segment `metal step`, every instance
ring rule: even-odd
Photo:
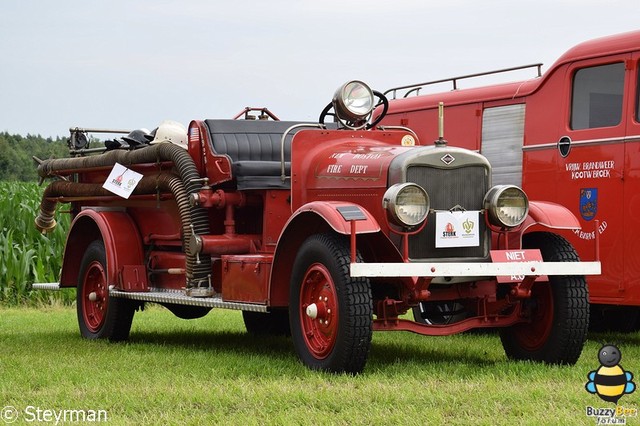
[[[202,307],[221,308],[257,312],[268,312],[267,305],[223,301],[220,294],[216,294],[211,297],[197,297],[187,296],[183,290],[179,290],[155,288],[150,288],[150,292],[126,292],[114,289],[110,289],[110,296],[134,300],[157,303],[167,303]],[[54,282],[50,283],[36,283],[32,284],[32,290],[42,290],[57,291],[61,289],[60,284]]]
[[[53,283],[33,283],[32,285],[32,289],[35,290],[43,290],[56,291],[60,290],[60,284],[56,282],[51,282]]]
[[[157,303],[165,303],[204,307],[219,308],[258,312],[267,312],[267,306],[263,305],[223,301],[221,295],[217,294],[212,297],[195,297],[187,296],[183,290],[177,290],[154,288],[150,288],[150,292],[126,292],[114,289],[110,289],[110,296],[115,297],[141,301]]]

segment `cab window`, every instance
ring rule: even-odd
[[[571,128],[575,130],[614,126],[621,122],[625,68],[624,62],[580,69],[575,73],[573,81],[571,117]]]

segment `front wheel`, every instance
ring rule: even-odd
[[[105,247],[102,240],[96,240],[89,245],[82,259],[78,281],[77,298],[77,314],[81,335],[88,339],[108,339],[112,341],[120,341],[128,338],[136,306],[134,301],[110,297],[107,276],[107,268]]]
[[[531,297],[522,301],[523,312],[529,315],[530,321],[501,330],[500,335],[507,356],[512,359],[529,360],[554,364],[575,364],[580,355],[586,339],[589,323],[588,290],[584,276],[549,276],[549,282],[537,282],[533,285]],[[571,244],[559,235],[548,233],[532,233],[524,236],[523,248],[540,248],[544,261],[579,261],[578,256]]]
[[[329,234],[318,234],[310,237],[303,243],[294,262],[290,288],[290,305],[289,309],[292,339],[297,352],[303,363],[311,369],[356,374],[363,370],[370,348],[372,336],[372,297],[369,281],[365,278],[352,278],[349,273],[350,255],[348,241],[345,237]]]

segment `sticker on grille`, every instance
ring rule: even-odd
[[[455,206],[460,206],[466,210],[481,210],[484,197],[488,189],[488,177],[487,170],[481,166],[472,166],[449,169],[444,169],[422,166],[410,166],[407,170],[407,181],[418,184],[426,190],[430,198],[431,208],[435,210],[449,210]],[[488,255],[490,233],[483,220],[480,220],[480,247],[442,248],[435,249],[435,213],[429,213],[427,225],[422,232],[410,238],[409,244],[410,258],[415,260],[424,259],[486,259]]]

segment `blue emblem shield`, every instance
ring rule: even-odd
[[[580,200],[579,205],[580,213],[583,219],[587,221],[591,220],[595,217],[597,212],[598,190],[597,188],[581,188],[580,191]]]

